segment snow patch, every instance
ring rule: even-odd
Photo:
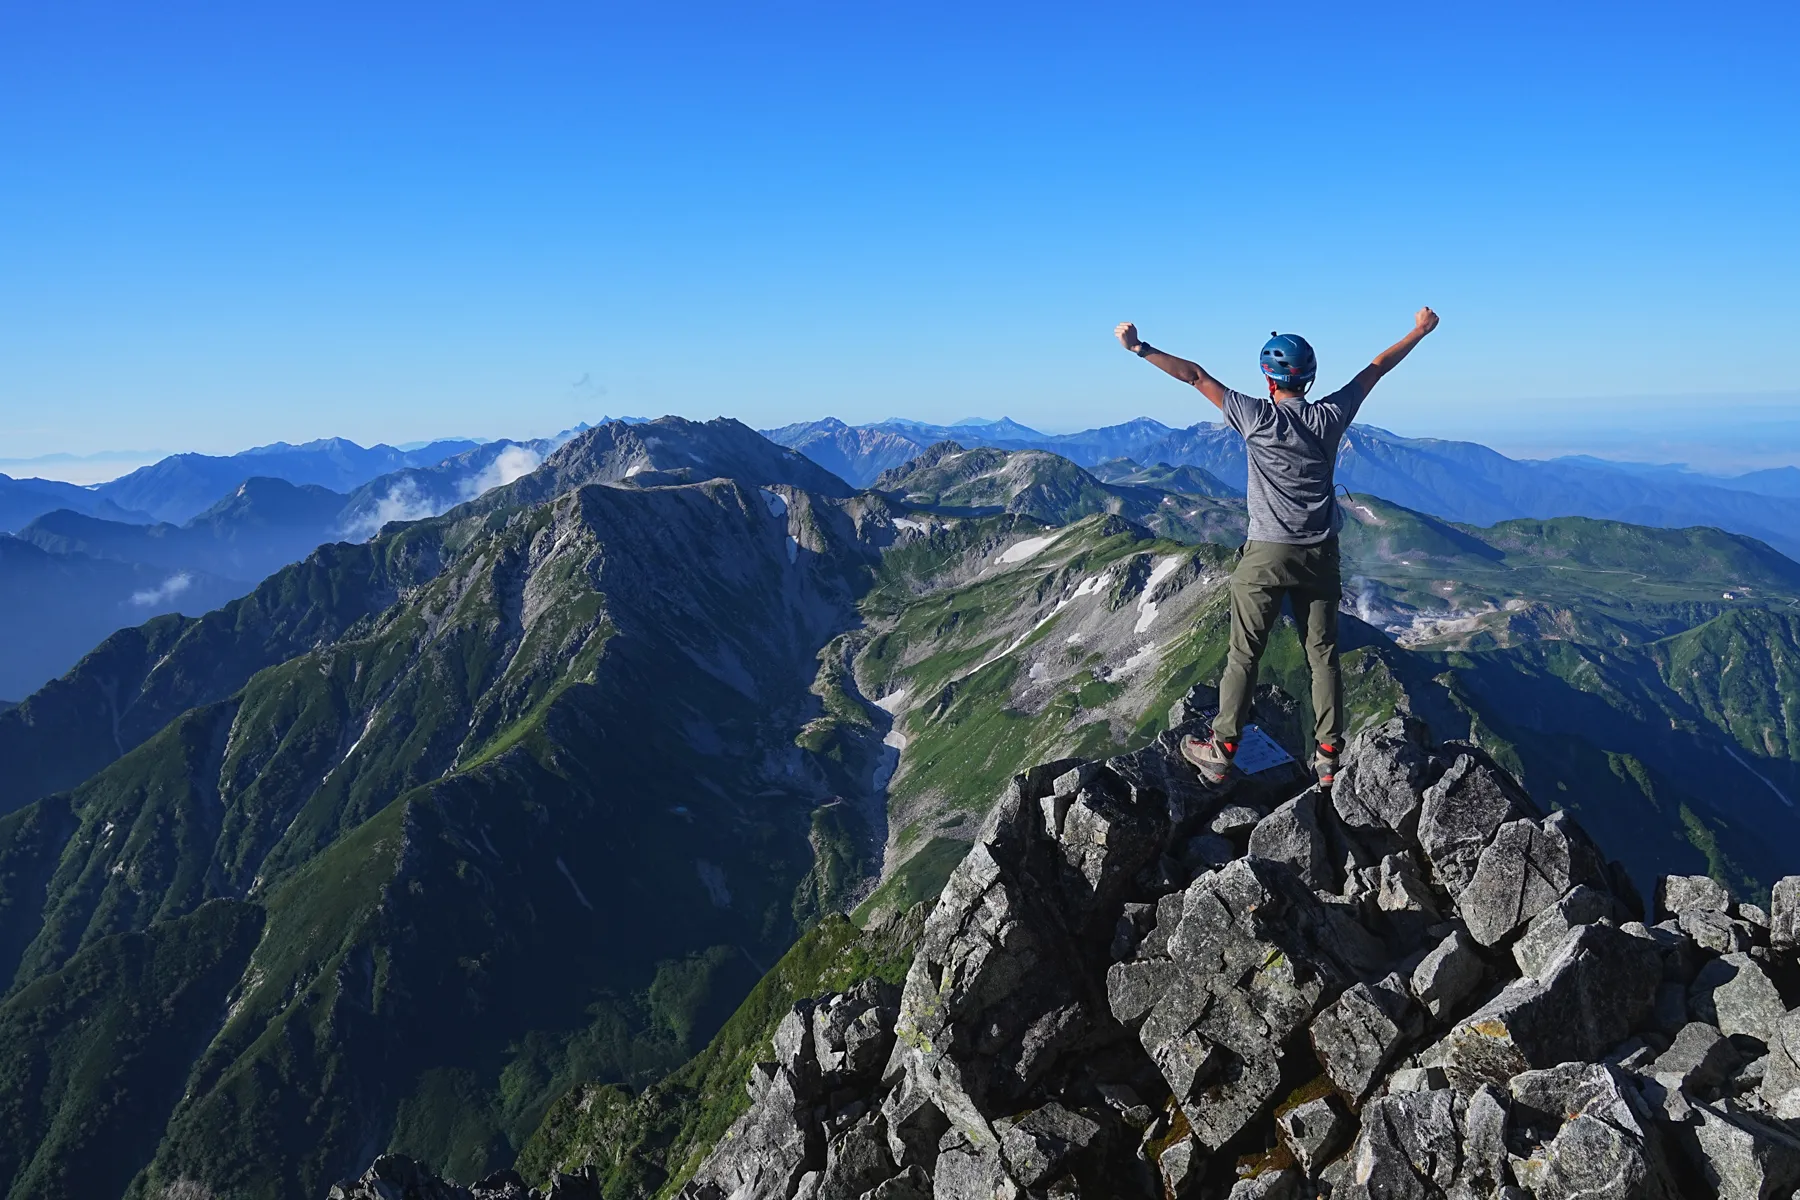
[[[758,489],[771,516],[777,518],[784,517],[788,510],[788,503],[782,495],[769,489]]]
[[[902,687],[873,702],[877,707],[890,714],[896,714],[908,695],[908,688]]]
[[[1111,578],[1110,572],[1085,578],[1078,586],[1072,596],[1079,597],[1097,593],[1107,586]]]
[[[796,539],[790,534],[785,539],[788,560],[791,564],[796,562],[799,550],[799,545]]]
[[[1133,634],[1141,634],[1147,631],[1157,616],[1157,603],[1150,598],[1156,587],[1179,566],[1181,555],[1170,555],[1157,560],[1154,564],[1147,580],[1138,606],[1140,614],[1134,626]]]
[[[900,517],[894,518],[893,523],[896,528],[907,529],[923,533],[929,533],[931,529],[929,523],[910,518]]]
[[[1130,673],[1147,664],[1155,661],[1159,654],[1159,647],[1154,643],[1148,643],[1133,654],[1111,673],[1113,677]]]
[[[1015,564],[1027,561],[1040,553],[1055,541],[1058,535],[1051,535],[1024,539],[1012,545],[1000,556],[998,561],[1004,564]]]

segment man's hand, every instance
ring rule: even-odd
[[[1355,377],[1353,384],[1361,389],[1362,394],[1365,398],[1379,380],[1403,359],[1422,339],[1436,328],[1439,323],[1439,316],[1430,307],[1422,307],[1415,315],[1415,328],[1398,342],[1381,353]]]
[[[1123,347],[1136,354],[1142,343],[1134,323],[1128,321],[1120,323],[1115,329],[1115,333]]]

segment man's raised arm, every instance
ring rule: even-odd
[[[1381,353],[1355,377],[1353,382],[1360,387],[1365,398],[1378,381],[1409,354],[1414,347],[1439,324],[1439,317],[1428,307],[1423,307],[1415,316],[1415,328],[1398,342]]]
[[[1197,364],[1154,348],[1140,339],[1134,323],[1124,322],[1116,327],[1115,334],[1126,349],[1144,358],[1171,376],[1196,388],[1223,412],[1227,388]]]

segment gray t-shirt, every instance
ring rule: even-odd
[[[1318,544],[1337,532],[1342,522],[1333,497],[1335,460],[1342,437],[1366,395],[1354,381],[1337,392],[1311,403],[1298,399],[1271,400],[1228,390],[1223,407],[1225,421],[1245,438],[1248,467],[1249,540],[1298,545]]]

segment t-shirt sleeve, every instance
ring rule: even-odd
[[[1354,380],[1343,388],[1316,403],[1327,414],[1329,430],[1333,436],[1340,436],[1353,421],[1366,397],[1364,389]]]
[[[1268,402],[1233,390],[1227,389],[1222,409],[1225,422],[1242,435],[1247,435],[1261,424],[1263,416],[1263,407]]]

